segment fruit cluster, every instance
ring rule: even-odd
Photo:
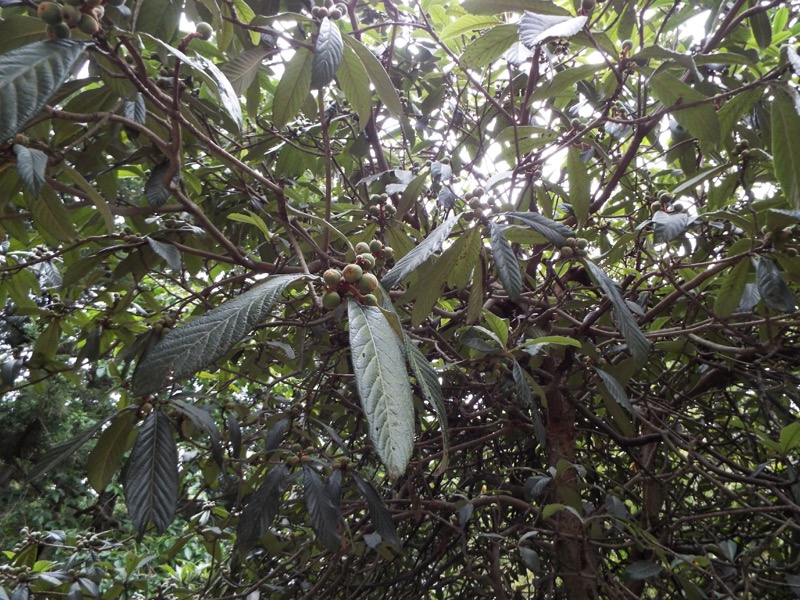
[[[397,213],[397,210],[390,200],[390,196],[386,193],[380,194],[372,194],[369,198],[368,216],[379,221],[384,221]]]
[[[762,227],[763,241],[765,245],[772,246],[775,250],[782,251],[785,255],[793,258],[799,255],[798,244],[800,237],[800,223],[795,225],[773,230],[769,230],[766,226]]]
[[[683,212],[684,208],[682,204],[673,201],[674,197],[672,193],[666,190],[660,190],[655,196],[651,195],[646,197],[646,201],[650,202],[650,208],[653,213],[660,211],[671,213],[679,213]]]
[[[368,306],[378,306],[378,300],[374,293],[378,286],[378,279],[371,271],[393,256],[393,248],[384,245],[380,240],[373,239],[370,243],[360,242],[355,246],[356,256],[355,261],[345,266],[341,271],[333,268],[326,270],[322,276],[328,288],[322,297],[322,304],[328,310],[332,310],[338,307],[342,302],[342,297],[351,296]]]
[[[500,203],[494,196],[487,194],[483,187],[478,187],[473,190],[465,194],[464,198],[469,208],[463,215],[464,220],[468,222],[474,220],[483,220],[487,217],[488,213],[493,213],[506,212],[515,210],[513,203]]]
[[[584,238],[573,238],[571,237],[566,239],[566,245],[560,248],[560,255],[562,259],[570,259],[576,257],[584,257],[588,255],[587,249],[589,241]]]
[[[314,6],[311,11],[312,15],[315,19],[320,19],[329,18],[333,20],[340,20],[347,12],[347,7],[343,4],[336,5],[333,0],[324,0],[323,6]]]
[[[63,3],[51,1],[41,1],[37,8],[37,14],[46,23],[45,32],[50,39],[68,39],[71,35],[71,29],[76,28],[88,35],[95,35],[100,29],[99,21],[103,18],[105,10],[103,5],[121,6],[125,0],[63,0]]]

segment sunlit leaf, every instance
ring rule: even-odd
[[[522,279],[518,262],[511,245],[504,235],[502,226],[491,223],[489,227],[492,250],[498,272],[498,276],[510,298],[517,301],[522,289]]]
[[[378,95],[378,96],[393,116],[398,117],[402,116],[404,112],[404,108],[396,89],[385,69],[372,52],[372,51],[352,36],[348,35],[343,37],[343,42],[352,48],[361,60]]]
[[[535,13],[526,11],[519,24],[520,43],[531,49],[537,45],[555,38],[569,38],[581,31],[588,20],[586,16],[569,17]]]
[[[800,129],[800,117],[793,101],[782,90],[776,90],[771,105],[771,121],[773,164],[775,175],[780,183],[784,195],[790,206],[796,209],[800,209],[800,138],[797,134]]]
[[[294,55],[285,66],[284,73],[275,91],[273,102],[273,121],[276,127],[281,128],[285,127],[295,116],[308,95],[311,87],[312,65],[314,58],[314,54],[308,50],[301,47],[296,50]]]
[[[458,215],[453,214],[430,234],[424,241],[401,259],[394,266],[381,280],[381,285],[387,289],[392,287],[414,271],[414,270],[442,247],[442,245],[449,235],[459,218]]]
[[[341,33],[337,25],[331,19],[324,17],[321,23],[316,42],[311,71],[311,87],[315,89],[321,88],[328,84],[333,78],[342,61],[343,55],[343,43]]]
[[[390,477],[396,478],[403,474],[413,451],[414,437],[414,412],[412,395],[405,364],[402,343],[381,311],[376,308],[365,307],[352,299],[348,304],[351,354],[357,387],[363,409],[368,422],[369,434],[379,456],[386,467]]]
[[[136,421],[135,413],[129,410],[117,415],[109,426],[103,432],[89,455],[87,466],[87,478],[93,489],[99,494],[104,490],[118,469],[125,452],[128,450],[130,434]]]
[[[560,248],[566,245],[568,237],[576,237],[576,233],[564,225],[551,219],[547,218],[536,212],[509,212],[504,214],[508,217],[518,219],[548,239],[551,243]]]

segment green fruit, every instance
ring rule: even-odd
[[[324,7],[328,9],[332,9],[334,6],[334,0],[324,0],[323,3]]]
[[[355,249],[355,253],[358,255],[370,252],[370,247],[368,243],[364,242],[360,242],[356,244]]]
[[[475,215],[474,211],[470,210],[471,211],[466,211],[463,215],[463,219],[467,222],[474,220],[475,216]]]
[[[370,241],[369,245],[369,249],[373,254],[379,252],[383,248],[383,244],[380,240],[374,239]]]
[[[369,215],[373,216],[374,217],[378,217],[380,214],[381,210],[379,206],[375,205],[369,207],[368,211]]]
[[[54,25],[46,25],[45,31],[49,38],[54,39],[69,39],[71,35],[71,30],[64,22]]]
[[[573,257],[575,253],[574,252],[573,248],[572,248],[568,246],[563,246],[560,250],[561,257],[564,259],[568,259]]]
[[[373,292],[377,288],[378,284],[378,280],[376,276],[370,273],[366,273],[361,278],[358,283],[359,289],[362,293],[367,294]]]
[[[670,202],[674,199],[672,193],[666,190],[661,190],[660,192],[659,190],[657,197],[662,203],[665,202]]]
[[[320,7],[316,6],[314,6],[311,11],[312,17],[315,18],[319,18],[320,16]]]
[[[381,204],[383,200],[380,194],[372,194],[369,198],[370,203],[374,205],[376,205]]]
[[[473,209],[477,209],[480,205],[480,201],[477,197],[473,197],[468,201],[468,206]]]
[[[356,283],[363,275],[363,268],[356,264],[349,264],[343,269],[342,274],[343,276],[348,283]]]
[[[213,30],[212,26],[208,23],[204,22],[199,22],[196,27],[196,32],[202,40],[209,40],[213,34]]]
[[[87,14],[83,14],[78,24],[78,27],[80,31],[88,35],[93,35],[97,33],[100,29],[98,21],[92,16]]]
[[[596,0],[582,0],[581,5],[582,9],[587,12],[592,10],[595,6],[596,4]]]
[[[357,263],[362,266],[363,269],[367,271],[371,270],[375,265],[375,257],[370,253],[363,253],[357,256]]]
[[[38,5],[37,12],[38,16],[48,25],[56,25],[61,24],[63,20],[61,7],[53,2],[43,2]]]
[[[634,44],[632,40],[628,39],[622,41],[621,46],[622,51],[626,53],[631,51],[633,48]]]
[[[378,306],[378,300],[376,296],[372,294],[366,294],[363,298],[363,303],[368,306]]]
[[[393,248],[388,246],[383,247],[383,254],[384,258],[392,258],[394,254]]]
[[[656,212],[662,210],[662,206],[661,202],[655,201],[650,204],[650,208],[652,212]]]
[[[68,5],[62,6],[62,17],[64,21],[68,26],[72,27],[76,27],[80,21],[82,16],[81,12],[78,8]]]
[[[323,7],[319,7],[318,15],[320,19],[323,19],[328,17],[329,15],[329,11],[327,7],[321,6]]]
[[[326,284],[330,286],[337,286],[341,279],[342,275],[340,271],[336,269],[328,269],[323,273],[323,278]]]
[[[473,192],[474,196],[478,197],[478,198],[482,197],[485,193],[485,189],[482,187],[477,187]]]
[[[586,249],[588,245],[588,240],[584,238],[577,238],[576,243],[577,247],[580,249]]]
[[[334,8],[330,11],[329,15],[332,20],[338,20],[342,18],[343,14],[338,8]]]
[[[335,291],[330,291],[325,293],[322,297],[322,303],[325,309],[332,310],[338,307],[341,303],[342,299],[339,293]]]
[[[678,203],[676,203],[672,205],[672,211],[675,213],[679,213],[683,212],[684,208],[683,204]]]

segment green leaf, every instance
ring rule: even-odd
[[[87,466],[87,478],[91,486],[98,494],[102,492],[110,482],[117,470],[125,453],[129,447],[130,434],[134,427],[136,420],[135,412],[127,410],[116,415],[109,427],[104,430],[88,457]]]
[[[337,25],[330,19],[326,17],[322,19],[316,42],[311,72],[311,89],[321,89],[333,79],[342,61],[343,53],[343,43],[341,33]]]
[[[83,190],[95,206],[102,218],[108,232],[113,233],[115,229],[114,218],[109,205],[100,193],[75,169],[63,162],[60,166],[64,174]]]
[[[320,476],[310,464],[302,464],[305,503],[310,516],[313,529],[318,538],[329,551],[336,552],[341,549],[340,537],[336,527],[340,517],[339,512],[333,503]]]
[[[543,216],[537,212],[509,212],[505,213],[507,217],[518,219],[545,237],[554,245],[559,248],[566,245],[566,240],[571,237],[576,237],[576,233],[564,225]]]
[[[500,23],[496,17],[482,16],[468,14],[462,16],[455,21],[447,24],[438,35],[443,42],[460,36],[469,34],[473,31],[490,28]]]
[[[175,37],[178,31],[181,15],[183,11],[183,2],[179,0],[150,0],[139,5],[134,13],[136,18],[135,31],[150,34],[156,39],[160,39],[169,42]]]
[[[279,464],[266,475],[263,485],[251,496],[240,517],[237,526],[236,551],[239,556],[245,555],[255,546],[271,524],[278,512],[282,486],[287,474],[287,468],[285,464]]]
[[[286,288],[293,283],[312,277],[302,274],[272,276],[263,283],[186,324],[172,330],[149,351],[139,363],[133,377],[132,390],[136,396],[154,393],[163,388],[170,380],[186,377],[205,367],[224,355],[241,340],[263,319]]]
[[[636,414],[624,387],[613,375],[599,368],[594,369],[605,387],[617,403],[628,411],[632,415]]]
[[[182,51],[167,44],[155,37],[148,36],[159,45],[189,67],[208,87],[211,93],[225,110],[238,131],[241,131],[243,119],[238,95],[225,75],[213,62],[201,55],[190,57]]]
[[[772,44],[772,29],[769,14],[765,11],[758,11],[749,16],[748,20],[752,30],[753,36],[761,50],[769,48]],[[749,4],[750,8],[759,5],[755,0],[750,0]]]
[[[352,474],[354,482],[365,498],[373,526],[382,539],[397,547],[401,547],[402,543],[398,536],[394,522],[388,510],[379,496],[368,482],[364,481],[360,476],[353,472]]]
[[[387,289],[392,287],[410,274],[433,254],[439,250],[449,235],[459,218],[457,214],[453,214],[441,224],[419,245],[400,259],[388,273],[381,279],[381,285]]]
[[[282,77],[275,91],[273,102],[273,121],[276,127],[281,129],[287,125],[291,119],[295,116],[308,95],[311,87],[312,65],[314,58],[314,54],[305,48],[299,47],[292,58],[287,63]]]
[[[717,316],[723,318],[727,318],[735,311],[739,304],[748,276],[750,269],[750,261],[744,258],[734,266],[727,275],[720,278],[721,282],[715,301],[714,311]]]
[[[800,421],[796,421],[781,429],[780,436],[780,444],[782,453],[785,455],[792,451],[800,447]]]
[[[702,143],[716,145],[721,141],[719,119],[712,103],[706,102],[690,108],[674,110],[671,114],[688,132]],[[708,98],[667,72],[662,72],[653,76],[649,81],[652,91],[665,108],[671,108],[681,104],[687,104],[707,100]]]
[[[33,218],[34,226],[45,234],[59,241],[66,242],[74,240],[77,236],[70,214],[53,189],[49,187],[43,187],[38,198],[26,198]]]
[[[578,222],[578,227],[582,228],[588,220],[591,197],[591,181],[588,174],[587,168],[580,156],[580,151],[574,147],[570,147],[568,152],[567,163],[569,190],[569,199]]]
[[[359,129],[365,128],[371,117],[371,94],[369,77],[362,61],[350,46],[343,46],[343,59],[337,71],[337,79],[348,101],[358,117]]]
[[[402,117],[404,113],[404,108],[396,89],[385,69],[375,56],[370,49],[350,35],[346,35],[342,39],[360,58],[379,97],[391,114],[396,117]]]
[[[246,91],[255,80],[262,65],[262,61],[267,57],[270,52],[267,48],[260,46],[248,49],[238,54],[226,62],[220,65],[220,69],[230,83],[236,95],[239,96],[244,95]]]
[[[3,18],[0,22],[0,54],[8,52],[33,43],[37,43],[42,40],[43,24],[41,19],[36,16],[30,16],[19,14],[4,14]]]
[[[660,574],[663,569],[660,565],[649,561],[641,560],[628,565],[625,570],[625,573],[628,578],[635,580],[643,580],[652,578]]]
[[[517,12],[530,11],[541,14],[564,15],[570,15],[569,11],[547,0],[463,0],[461,5],[464,10],[473,14],[486,14],[495,15],[501,12]]]
[[[718,113],[718,117],[720,125],[720,136],[722,140],[726,140],[735,127],[746,113],[750,112],[763,95],[765,91],[761,88],[753,88],[737,94],[722,106]]]
[[[765,256],[760,256],[756,270],[756,284],[760,295],[768,307],[779,312],[793,312],[797,304],[797,300],[794,294],[784,280],[779,270],[773,261]]]
[[[168,243],[158,241],[147,235],[146,240],[155,253],[163,259],[174,272],[179,273],[182,271],[182,261],[180,251],[172,245]]]
[[[13,144],[13,151],[16,156],[16,163],[17,171],[22,182],[33,196],[37,196],[45,182],[45,173],[48,161],[47,155],[40,150],[28,148],[20,144]]]
[[[543,449],[546,444],[547,435],[545,427],[541,417],[539,407],[528,383],[525,375],[520,365],[515,361],[513,361],[512,370],[512,374],[516,393],[519,400],[522,405],[530,409],[533,420],[534,434],[538,443]]]
[[[82,57],[87,43],[70,40],[37,42],[0,55],[0,144],[5,142],[21,130],[26,122],[41,111],[51,97],[69,77],[72,68]]]
[[[164,533],[172,521],[178,501],[178,456],[171,423],[166,415],[155,407],[142,424],[126,466],[123,486],[126,503],[131,520],[141,536],[151,522],[158,533]]]
[[[150,175],[145,183],[144,189],[144,193],[148,206],[154,208],[158,208],[164,205],[172,195],[170,188],[165,181],[165,177],[168,173],[170,169],[170,163],[166,161],[155,166],[152,170]],[[172,177],[172,182],[177,184],[181,178],[178,172]]]
[[[369,433],[377,451],[391,478],[396,478],[403,474],[413,451],[414,435],[414,412],[412,395],[403,354],[403,343],[396,335],[383,313],[376,308],[365,307],[351,299],[348,303],[351,354],[357,387],[369,428]]]
[[[654,226],[654,243],[658,244],[667,243],[684,234],[694,219],[684,212],[676,213],[669,213],[659,210],[654,213],[651,220]]]
[[[504,235],[503,231],[503,227],[495,223],[490,223],[488,227],[489,228],[492,250],[499,278],[510,299],[516,301],[518,300],[522,289],[522,279],[519,264],[515,254],[510,244]]]
[[[205,432],[209,437],[213,456],[216,462],[221,466],[223,461],[221,442],[221,435],[216,423],[207,409],[201,407],[196,405],[183,402],[175,398],[171,398],[170,403],[175,409],[189,419],[189,420],[196,429]]]
[[[774,92],[771,107],[771,123],[773,164],[775,175],[787,201],[792,208],[800,209],[800,137],[798,133],[800,129],[800,117],[793,101],[786,93],[779,89]]]
[[[468,68],[479,69],[490,64],[502,56],[518,39],[518,29],[516,25],[505,24],[494,27],[481,35],[467,46],[459,59],[460,64]]]
[[[449,460],[449,445],[448,420],[444,398],[438,375],[425,356],[410,339],[404,336],[406,354],[410,368],[424,397],[434,409],[442,431],[443,447],[443,460],[435,471],[442,472],[447,468]]]
[[[50,449],[36,461],[33,467],[28,473],[28,480],[34,480],[62,463],[73,455],[109,421],[120,413],[114,413],[99,421],[90,427],[66,442]]]
[[[627,343],[628,350],[638,365],[642,365],[647,359],[650,349],[650,343],[643,335],[634,317],[621,294],[618,285],[608,277],[602,269],[587,259],[583,259],[592,277],[599,285],[614,307],[615,320],[620,331]]]
[[[582,30],[588,20],[588,16],[580,16],[572,17],[533,13],[526,10],[519,24],[519,30],[520,42],[529,49],[533,49],[537,45],[556,38],[570,38]]]
[[[551,79],[537,88],[531,96],[531,102],[557,97],[561,94],[566,92],[570,93],[574,92],[574,87],[577,82],[589,79],[595,75],[600,70],[607,68],[605,64],[588,64],[586,65],[579,65],[559,72]]]

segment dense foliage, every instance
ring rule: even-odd
[[[800,29],[800,5],[782,0],[421,0],[319,4],[289,0],[4,0],[0,2],[0,465],[0,598],[673,598],[800,598],[799,327],[795,289],[800,279],[800,58],[794,48]]]

